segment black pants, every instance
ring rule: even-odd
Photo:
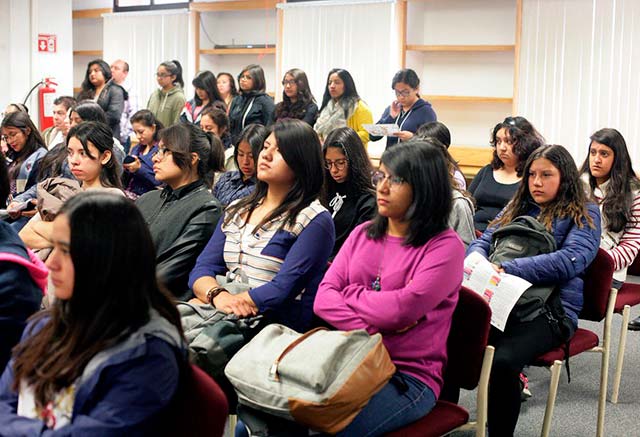
[[[525,365],[532,363],[537,357],[561,344],[562,340],[557,330],[552,329],[552,325],[546,315],[541,315],[532,321],[524,323],[508,323],[504,332],[491,328],[489,343],[496,348],[489,385],[488,414],[489,436],[494,437],[509,437],[513,436],[520,411],[521,399],[521,390],[519,376]]]

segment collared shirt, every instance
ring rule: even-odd
[[[228,171],[221,175],[214,187],[213,192],[214,197],[220,201],[222,205],[226,206],[235,200],[245,197],[253,193],[256,185],[256,181],[254,177],[244,180],[241,171]]]

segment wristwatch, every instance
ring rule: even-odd
[[[227,291],[224,287],[218,286],[213,286],[207,291],[206,296],[207,301],[212,305],[213,305],[213,299],[217,296],[223,291]]]

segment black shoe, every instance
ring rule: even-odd
[[[640,316],[628,323],[628,329],[631,330],[636,331],[640,331]]]

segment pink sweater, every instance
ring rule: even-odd
[[[314,312],[340,330],[364,329],[371,333],[382,332],[384,343],[398,371],[414,376],[429,386],[437,398],[442,388],[444,367],[446,363],[446,344],[463,274],[464,246],[454,230],[448,229],[434,237],[423,246],[417,248],[403,245],[403,238],[389,237],[379,241],[369,240],[366,235],[366,223],[355,228],[337,255],[319,287],[314,304]],[[381,270],[381,291],[372,291],[372,283]]]

